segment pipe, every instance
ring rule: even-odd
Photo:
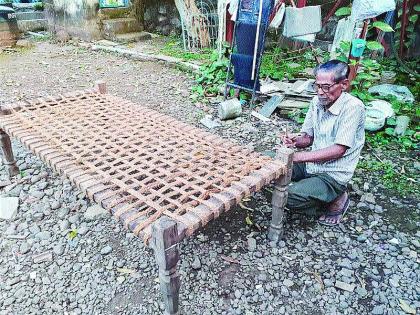
[[[259,13],[258,21],[257,25],[256,40],[254,49],[254,53],[252,69],[252,73],[251,80],[254,80],[255,78],[255,71],[257,55],[259,43],[260,32],[262,16],[263,2],[263,0],[260,0]]]

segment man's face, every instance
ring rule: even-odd
[[[316,82],[314,83],[318,86],[317,95],[318,93],[319,102],[324,106],[329,106],[333,104],[340,96],[345,89],[348,84],[348,80],[343,80],[339,82],[335,82],[334,78],[334,74],[330,72],[319,72],[316,77]]]

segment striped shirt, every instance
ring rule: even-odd
[[[325,110],[324,106],[319,103],[317,96],[312,100],[301,131],[313,137],[312,151],[323,149],[336,144],[344,145],[348,148],[343,157],[336,160],[318,163],[306,163],[307,172],[311,174],[326,173],[339,183],[344,185],[348,183],[352,177],[360,156],[361,151],[364,145],[365,137],[364,127],[365,121],[365,111],[364,104],[357,98],[343,91],[342,94],[329,109]]]

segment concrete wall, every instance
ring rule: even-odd
[[[98,19],[99,1],[97,0],[47,0],[45,6],[46,16],[48,20],[49,29],[55,32],[65,31],[71,36],[75,36],[85,40],[97,39],[101,37],[100,24]]]

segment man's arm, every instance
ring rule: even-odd
[[[320,163],[328,161],[336,160],[344,156],[348,148],[348,147],[339,144],[335,144],[331,146],[323,149],[307,152],[296,152],[294,155],[293,161],[297,163],[298,162],[311,162]]]

